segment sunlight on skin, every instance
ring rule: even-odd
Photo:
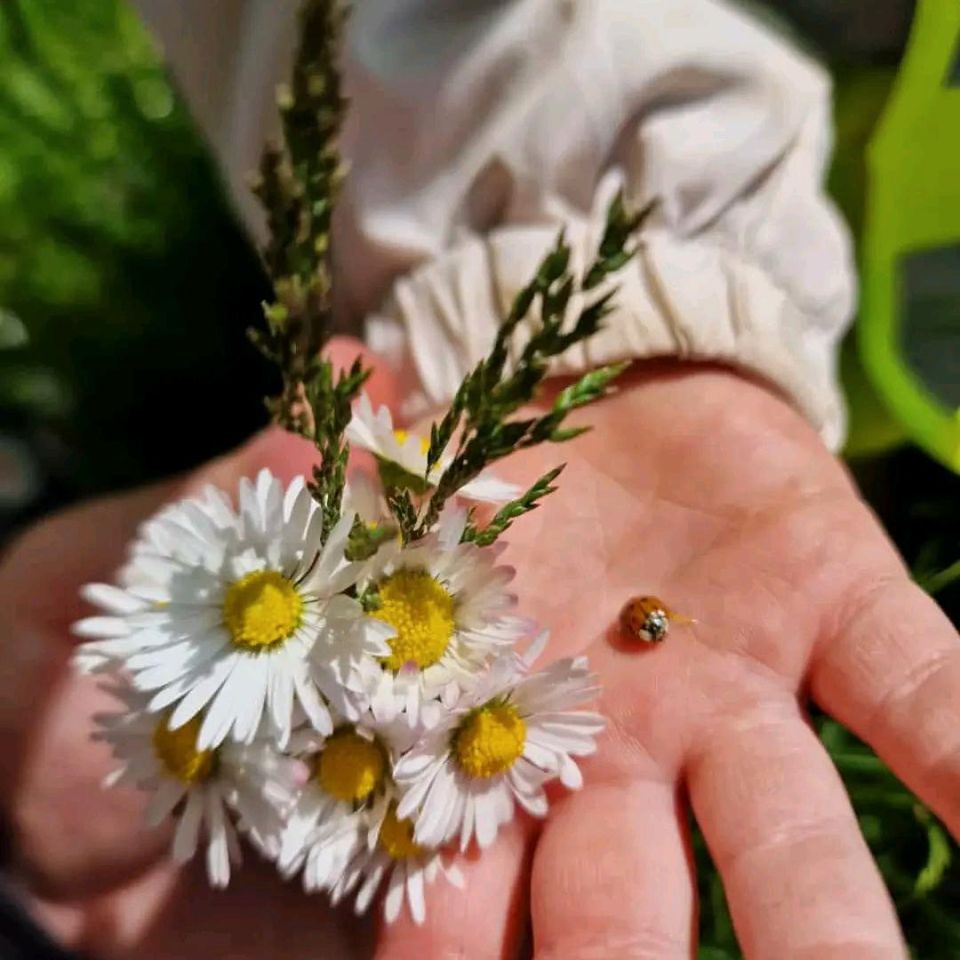
[[[507,479],[528,482],[558,461],[569,461],[557,495],[511,531],[505,560],[518,568],[517,587],[524,609],[554,631],[549,657],[587,651],[604,684],[602,707],[612,723],[597,756],[585,766],[587,785],[580,794],[560,798],[537,844],[532,873],[531,907],[536,958],[635,955],[687,958],[694,949],[694,901],[684,807],[677,800],[683,783],[722,867],[736,926],[748,956],[906,956],[891,905],[860,834],[838,776],[805,723],[799,697],[809,671],[818,677],[827,652],[841,645],[834,626],[876,581],[904,580],[903,568],[841,467],[810,428],[774,393],[727,370],[666,365],[646,367],[615,397],[579,416],[596,429],[567,447],[529,451],[501,471]],[[651,591],[699,622],[674,630],[659,648],[611,642],[610,629],[627,597]],[[919,614],[932,624],[930,638],[917,637],[914,658],[923,657],[924,642],[957,646],[956,634],[923,598]],[[451,932],[443,947],[453,953],[481,937],[490,958],[501,955],[477,923]],[[402,927],[381,944],[381,960],[408,958]],[[949,796],[942,783],[925,796],[942,813]],[[472,909],[481,914],[487,886],[469,887]],[[959,709],[944,695],[939,708],[960,721]],[[887,660],[888,675],[895,679],[900,667]]]
[[[416,930],[406,917],[380,934],[377,956],[387,960],[467,950],[471,960],[509,956],[531,913],[538,960],[648,952],[666,958],[691,956],[694,907],[681,785],[685,786],[725,875],[733,915],[748,955],[904,957],[892,910],[835,773],[804,721],[799,696],[808,676],[826,705],[869,739],[875,733],[889,760],[956,831],[957,754],[929,770],[899,701],[912,705],[916,729],[929,735],[960,726],[956,674],[921,670],[958,646],[956,635],[931,603],[903,587],[903,568],[845,475],[810,428],[768,389],[719,368],[648,366],[615,397],[579,416],[597,429],[563,448],[528,451],[500,474],[523,482],[568,459],[558,494],[511,529],[506,561],[517,566],[521,609],[554,630],[549,657],[587,651],[604,684],[602,708],[612,722],[597,756],[585,765],[586,788],[559,800],[545,828],[519,819],[481,859],[468,854],[466,894],[439,883],[428,889],[428,924]],[[182,482],[86,506],[41,525],[13,548],[0,572],[3,676],[17,675],[21,696],[4,708],[3,735],[11,745],[30,730],[3,783],[24,869],[47,898],[36,906],[71,941],[96,947],[95,957],[163,957],[159,944],[176,927],[179,957],[196,960],[227,944],[238,960],[282,953],[294,960],[333,941],[340,919],[249,860],[228,894],[200,891],[201,870],[182,874],[173,893],[145,867],[163,854],[139,828],[137,799],[109,799],[98,791],[104,757],[86,739],[97,695],[62,673],[77,585],[112,571],[137,519],[183,488]],[[654,648],[611,642],[610,630],[626,597],[648,591],[696,619]],[[309,448],[270,432],[202,473],[223,487],[265,465],[287,478],[310,464]],[[870,587],[890,584],[920,630],[905,639],[882,631]],[[49,825],[68,804],[78,809],[70,844]],[[890,696],[894,707],[882,725],[873,722],[876,706]],[[927,698],[917,699],[907,685],[912,674],[926,681]],[[50,617],[51,597],[63,597],[63,610]]]

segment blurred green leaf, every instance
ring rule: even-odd
[[[235,221],[213,165],[170,81],[153,43],[136,16],[121,0],[6,0],[0,6],[0,311],[0,348],[18,335],[18,350],[0,352],[0,423],[56,435],[54,470],[65,491],[81,492],[113,488],[186,467],[238,442],[266,419],[258,398],[268,389],[267,372],[243,334],[270,292],[255,252]]]
[[[22,321],[11,312],[0,310],[0,349],[12,349],[25,345],[29,339],[27,331]]]

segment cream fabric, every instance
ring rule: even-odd
[[[623,272],[617,310],[595,341],[563,359],[569,371],[620,358],[670,355],[735,363],[778,384],[834,448],[843,438],[843,412],[836,381],[836,346],[852,311],[854,281],[848,236],[820,187],[830,144],[829,85],[822,70],[736,8],[718,0],[356,0],[347,51],[347,83],[353,106],[343,144],[352,171],[336,227],[337,266],[343,315],[368,317],[368,340],[402,370],[409,414],[443,402],[485,350],[510,301],[563,225],[581,261],[597,242],[607,202],[620,186],[632,203],[659,202],[643,233],[639,257]],[[266,0],[205,0],[205,24],[216,20],[220,48],[231,52],[228,66],[203,59],[188,0],[138,0],[161,35],[240,199],[271,121],[270,89],[289,61],[295,4]],[[253,231],[260,229],[254,205],[244,198],[238,202]]]

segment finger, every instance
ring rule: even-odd
[[[528,851],[534,830],[531,822],[516,820],[501,830],[495,843],[481,854],[475,853],[454,860],[464,876],[464,889],[457,889],[441,876],[426,889],[426,917],[423,925],[417,925],[405,909],[394,923],[382,925],[375,960],[418,960],[429,957],[468,957],[472,960],[498,960],[516,955],[525,925],[529,871]]]
[[[0,562],[0,600],[7,616],[15,614],[16,620],[0,639],[0,658],[18,652],[13,636],[15,624],[29,624],[32,631],[46,629],[66,637],[66,628],[83,610],[77,591],[85,581],[109,576],[121,558],[124,545],[133,535],[139,523],[169,497],[172,487],[165,483],[98,500],[60,512],[40,522],[12,544]]]
[[[37,882],[53,896],[67,896],[76,885],[97,885],[101,878],[138,870],[157,853],[160,834],[141,834],[139,812],[143,798],[132,791],[100,792],[100,781],[111,765],[104,749],[88,743],[92,712],[105,709],[104,697],[91,682],[64,678],[71,647],[69,624],[87,612],[78,596],[85,582],[111,579],[138,524],[167,501],[212,483],[231,491],[240,476],[253,475],[264,465],[285,480],[310,470],[317,457],[313,445],[273,428],[259,434],[242,447],[185,476],[69,509],[37,525],[14,545],[0,563],[0,707],[0,801],[10,818],[21,861]],[[338,341],[330,346],[335,364],[349,365],[360,349],[356,342]],[[390,384],[382,379],[373,386],[383,394]]]
[[[9,691],[0,707],[0,800],[9,818],[15,843],[15,858],[20,871],[38,892],[57,900],[102,890],[135,877],[164,855],[169,843],[167,826],[149,831],[143,823],[147,794],[129,787],[103,791],[102,780],[117,765],[105,743],[89,741],[96,712],[116,712],[117,701],[99,688],[98,678],[70,676],[67,665],[72,644],[68,624],[87,611],[75,600],[84,581],[110,579],[138,523],[166,501],[211,481],[231,490],[240,476],[255,474],[262,465],[289,476],[304,471],[313,460],[312,446],[275,428],[259,434],[245,446],[181,480],[166,482],[119,498],[112,497],[53,518],[28,538],[9,560],[11,580],[49,568],[43,576],[51,588],[39,592],[53,609],[41,608],[12,624],[9,638],[0,637],[0,690]],[[18,598],[29,586],[12,584],[10,597]]]
[[[733,717],[713,722],[688,762],[688,781],[693,807],[722,878],[740,944],[747,958],[807,958],[819,960],[880,960],[907,957],[892,905],[862,836],[840,778],[794,702],[777,702],[753,707]]]
[[[35,737],[43,720],[43,703],[62,678],[73,644],[69,625],[90,611],[80,597],[80,588],[87,582],[111,579],[140,523],[167,501],[209,481],[234,486],[236,479],[266,465],[285,473],[303,472],[312,462],[312,449],[304,442],[273,428],[260,434],[243,447],[182,479],[166,481],[129,493],[107,497],[62,512],[39,523],[17,541],[0,562],[0,688],[5,692],[0,701],[0,800],[6,797],[15,782],[15,771],[27,742]],[[77,729],[76,719],[64,715],[61,721]]]
[[[356,960],[370,955],[371,939],[369,925],[347,913],[333,911],[320,896],[303,894],[297,887],[282,886],[272,864],[247,856],[242,869],[233,877],[227,893],[211,888],[202,864],[194,862],[184,868],[165,861],[126,887],[64,905],[39,899],[31,893],[23,898],[34,918],[62,944],[86,957],[117,960],[167,960],[171,958],[228,957],[232,960],[263,960],[267,958],[323,958],[327,960]]]
[[[95,712],[115,712],[118,703],[91,677],[69,677],[57,686],[37,717],[43,721],[29,725],[8,757],[12,770],[3,792],[10,791],[10,822],[15,842],[12,852],[13,866],[37,894],[55,901],[94,894],[137,876],[164,856],[170,842],[169,824],[152,830],[143,825],[147,794],[135,789],[103,790],[103,779],[117,766],[106,744],[89,740]]]
[[[878,582],[848,608],[834,628],[829,631],[812,667],[811,693],[822,707],[871,745],[891,767],[946,823],[955,836],[960,836],[960,640],[954,627],[931,598],[903,576]]]
[[[694,948],[694,882],[681,809],[673,782],[649,780],[633,781],[591,783],[583,792],[566,796],[552,812],[535,852],[531,889],[535,960],[577,960],[581,958],[657,957],[663,960],[689,960]]]

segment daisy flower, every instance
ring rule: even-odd
[[[364,392],[355,406],[352,419],[346,431],[346,438],[354,446],[368,451],[376,457],[382,475],[419,493],[425,493],[439,478],[453,458],[443,455],[427,477],[427,456],[430,442],[428,436],[422,436],[394,427],[391,412],[385,405],[374,412],[368,395]],[[502,481],[488,471],[484,471],[457,491],[459,496],[476,501],[500,503],[514,499],[522,493],[520,488]]]
[[[359,576],[363,567],[346,562],[344,555],[354,516],[345,515],[320,547],[321,516],[301,477],[284,492],[282,484],[265,469],[254,482],[240,480],[238,512],[221,492],[209,486],[202,497],[186,499],[163,510],[142,527],[118,586],[96,584],[85,587],[84,596],[105,613],[76,623],[73,631],[88,641],[80,646],[75,660],[80,670],[127,669],[136,688],[150,694],[149,711],[169,711],[169,725],[174,731],[202,713],[197,746],[203,750],[219,746],[230,734],[237,741],[251,743],[265,719],[283,748],[295,719],[305,715],[320,732],[333,729],[329,712],[318,690],[360,687],[359,663],[365,658],[388,655],[383,624],[365,617],[358,602],[342,594]]]
[[[396,815],[415,821],[414,841],[429,847],[439,847],[459,834],[461,850],[465,850],[474,836],[482,849],[490,846],[500,826],[511,820],[517,802],[533,816],[544,817],[548,806],[543,784],[557,777],[568,789],[579,789],[583,779],[573,757],[591,754],[605,721],[599,715],[572,709],[595,695],[597,687],[584,658],[561,660],[534,674],[526,672],[545,642],[545,635],[523,659],[513,654],[500,657],[474,686],[461,691],[456,702],[448,704],[445,718],[397,763],[393,774],[401,795]]]
[[[278,864],[282,874],[288,877],[302,870],[303,887],[308,891],[329,890],[333,904],[356,891],[356,913],[365,913],[382,881],[388,880],[388,891],[384,906],[387,919],[392,922],[399,914],[405,895],[413,918],[421,924],[425,915],[424,886],[442,874],[459,887],[463,882],[457,869],[444,863],[438,851],[429,850],[413,841],[413,824],[397,819],[397,797],[390,770],[397,759],[419,736],[404,723],[379,724],[368,714],[366,726],[342,725],[329,738],[320,738],[314,733],[294,734],[290,749],[316,751],[304,759],[312,772],[287,820]]]
[[[360,845],[371,823],[382,816],[389,798],[393,796],[392,767],[396,758],[415,741],[416,733],[404,724],[378,724],[371,714],[366,714],[362,723],[339,723],[330,736],[322,736],[311,730],[298,731],[292,737],[289,749],[305,763],[309,774],[288,817],[278,857],[278,867],[287,878],[302,869],[304,886],[309,891],[329,887],[339,876]]]
[[[380,549],[372,560],[363,582],[368,614],[390,626],[389,653],[380,659],[383,669],[370,696],[383,716],[389,713],[387,702],[393,699],[396,713],[414,710],[419,702],[433,699],[449,682],[466,682],[493,657],[530,632],[529,622],[509,614],[516,600],[506,589],[516,571],[496,562],[501,550],[497,545],[483,548],[460,541],[467,514],[451,509],[442,516],[434,532],[411,544],[392,543]]]
[[[129,783],[152,793],[146,812],[147,825],[154,828],[172,813],[177,822],[172,848],[174,862],[185,863],[195,855],[202,833],[207,838],[206,863],[210,883],[217,888],[227,886],[232,865],[240,863],[240,851],[234,819],[262,851],[275,856],[279,849],[285,814],[294,801],[305,771],[299,762],[283,756],[262,740],[249,745],[227,743],[217,749],[202,749],[198,746],[199,716],[172,730],[167,715],[146,713],[144,696],[132,690],[112,687],[111,691],[125,705],[125,711],[96,716],[97,727],[93,738],[107,742],[121,765],[105,780],[105,787]]]
[[[399,819],[395,799],[380,805],[367,831],[367,843],[356,843],[351,856],[337,879],[329,887],[331,900],[334,906],[356,889],[355,910],[357,914],[365,913],[383,881],[388,885],[384,903],[384,916],[389,924],[399,917],[405,899],[414,922],[421,925],[425,919],[425,886],[434,882],[440,876],[459,889],[464,888],[464,880],[458,866],[445,862],[440,851],[422,846],[413,840],[413,822]]]
[[[389,882],[385,910],[388,921],[396,920],[406,896],[413,919],[422,924],[425,914],[424,887],[442,874],[457,886],[463,885],[459,870],[444,863],[439,853],[414,842],[411,822],[397,819],[397,796],[390,771],[398,758],[415,742],[419,734],[403,722],[382,723],[368,713],[364,725],[340,725],[330,737],[320,738],[310,730],[293,736],[291,749],[316,751],[306,759],[312,773],[288,819],[281,846],[279,868],[288,877],[301,870],[306,891],[328,890],[334,904],[356,891],[356,912],[365,913],[382,881]]]

